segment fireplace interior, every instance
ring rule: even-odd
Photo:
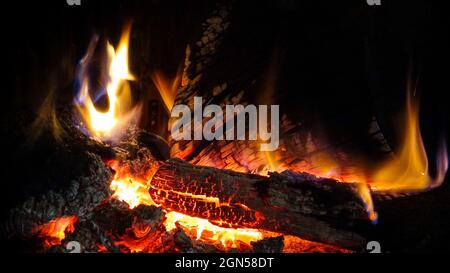
[[[0,229],[3,251],[24,253],[64,253],[76,251],[99,253],[363,253],[372,251],[370,242],[380,242],[383,252],[438,252],[447,249],[450,242],[450,189],[447,172],[448,160],[446,129],[449,115],[444,91],[450,46],[442,7],[423,1],[399,1],[372,8],[364,1],[337,2],[295,1],[174,1],[83,1],[82,6],[68,6],[65,1],[29,4],[32,8],[14,4],[8,12],[18,15],[11,21],[5,22],[7,72],[1,118],[3,184]],[[215,105],[225,109],[226,105],[279,105],[279,148],[274,151],[261,151],[259,140],[177,140],[169,130],[176,120],[170,113],[175,106],[186,105],[193,110],[195,97],[200,97],[202,106]]]

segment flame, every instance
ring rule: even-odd
[[[179,225],[185,230],[191,233],[195,233],[195,239],[208,241],[219,242],[226,248],[237,247],[237,242],[239,241],[249,245],[252,242],[261,240],[263,238],[261,233],[257,229],[225,228],[217,226],[204,219],[193,217],[177,212],[168,212],[166,215],[167,218],[164,224],[168,232],[169,231],[174,230]],[[112,182],[110,187],[114,192],[113,197],[119,200],[126,202],[129,206],[132,209],[142,204],[145,205],[155,205],[155,204],[149,194],[149,184],[142,181],[139,181],[127,175],[125,178],[116,177]]]
[[[142,204],[150,206],[151,205],[155,205],[152,199],[149,194],[149,186],[145,183],[139,181],[129,176],[123,178],[115,178],[112,182],[110,186],[111,190],[114,192],[113,197],[119,200],[127,203],[131,209],[132,209]]]
[[[49,248],[53,246],[61,245],[62,240],[64,240],[67,234],[73,233],[75,230],[75,225],[79,218],[75,216],[67,216],[69,217],[64,217],[53,220],[46,224],[37,227],[34,234],[38,234],[39,237],[44,238],[44,247]]]
[[[189,233],[194,232],[197,240],[201,240],[202,239],[207,241],[220,242],[223,247],[230,248],[237,248],[238,246],[237,242],[242,242],[248,245],[252,243],[263,239],[263,235],[258,229],[236,228],[225,228],[217,226],[204,219],[193,217],[176,212],[169,212],[166,216],[166,220],[164,224],[167,230],[170,231],[176,229],[178,224]]]
[[[108,110],[105,112],[99,111],[96,107],[95,103],[91,98],[90,93],[89,78],[87,74],[87,67],[89,64],[94,50],[91,44],[86,56],[82,59],[79,77],[81,82],[81,86],[79,94],[77,98],[77,106],[85,121],[90,131],[91,135],[103,138],[110,138],[119,134],[119,130],[124,128],[126,124],[137,117],[140,107],[137,106],[131,110],[131,90],[128,81],[134,81],[135,77],[130,72],[128,66],[128,52],[131,29],[131,23],[125,29],[116,50],[108,41],[107,45],[108,63],[108,81],[106,85],[106,96],[108,103]]]
[[[204,219],[193,217],[177,212],[167,212],[164,224],[167,231],[174,230],[178,225],[188,233],[193,235],[197,240],[202,240],[210,242],[220,242],[222,246],[226,248],[237,247],[237,242],[242,242],[249,245],[252,242],[261,240],[263,236],[257,229],[229,228],[225,228],[215,225]],[[110,187],[113,192],[113,197],[128,204],[131,209],[141,205],[156,205],[149,193],[150,183],[153,175],[147,174],[141,175],[144,177],[137,177],[131,173],[127,166],[121,166],[120,162],[112,160],[107,164],[116,171],[115,177],[111,183]],[[190,197],[198,198],[219,205],[221,204],[218,198],[208,197],[201,195],[193,195],[186,193]]]
[[[152,199],[149,193],[150,182],[152,176],[150,172],[143,175],[141,174],[142,177],[137,177],[136,175],[132,175],[130,170],[128,166],[121,166],[120,162],[113,160],[106,163],[116,172],[113,180],[110,185],[110,189],[114,192],[113,197],[128,204],[131,209],[132,209],[142,204],[150,206],[155,204]]]
[[[267,164],[266,168],[259,174],[266,176],[268,176],[270,172],[274,172],[278,170],[279,170],[279,165],[277,161],[273,152],[265,151],[264,153],[266,162]]]
[[[414,100],[409,87],[408,87],[405,116],[404,133],[402,139],[402,144],[397,155],[391,159],[383,163],[381,167],[369,176],[362,168],[352,168],[342,166],[328,154],[324,153],[318,153],[311,156],[311,164],[313,168],[280,165],[274,161],[274,155],[269,153],[264,154],[267,164],[266,169],[273,171],[281,172],[287,169],[301,172],[304,171],[322,177],[331,178],[341,182],[357,182],[358,191],[362,200],[365,204],[370,220],[376,224],[378,216],[375,210],[371,194],[372,191],[383,192],[399,193],[423,191],[439,187],[445,179],[448,168],[448,154],[445,139],[442,139],[437,153],[436,164],[436,173],[433,178],[429,173],[428,158],[422,138],[419,123],[419,109],[418,102]],[[313,143],[309,136],[308,140],[309,144]],[[267,175],[265,171],[260,175]]]
[[[408,89],[406,109],[406,125],[402,145],[398,154],[390,160],[384,163],[382,167],[376,172],[372,179],[371,187],[376,191],[393,192],[401,192],[422,191],[438,187],[443,183],[448,167],[448,154],[444,141],[438,152],[437,163],[437,173],[434,179],[429,174],[427,155],[421,135],[419,123],[419,108],[417,102],[414,102],[412,95]]]
[[[153,77],[153,82],[161,97],[169,113],[174,105],[177,92],[178,89],[181,84],[182,78],[182,74],[179,70],[177,74],[172,80],[168,78],[162,73],[156,72]]]
[[[366,210],[370,221],[375,224],[378,222],[378,214],[375,210],[372,197],[371,191],[367,183],[358,183],[358,192],[362,200],[366,206]]]

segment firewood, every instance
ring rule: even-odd
[[[365,237],[351,230],[353,224],[369,222],[365,206],[357,192],[357,184],[343,183],[330,179],[320,178],[304,173],[285,172],[280,174],[274,172],[268,177],[192,165],[179,159],[171,159],[161,165],[152,180],[149,191],[151,196],[155,202],[170,211],[174,211],[206,219],[219,226],[237,228],[258,228],[298,236],[310,240],[338,246],[350,249],[358,249],[364,246],[366,242]]]

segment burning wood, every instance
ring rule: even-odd
[[[169,160],[160,167],[150,182],[149,191],[153,201],[157,204],[170,211],[174,211],[208,220],[219,226],[235,228],[254,228],[263,229],[295,235],[308,239],[349,248],[357,248],[363,246],[365,241],[362,237],[352,232],[345,230],[345,226],[359,221],[363,222],[369,220],[364,204],[358,195],[357,185],[341,183],[334,180],[318,178],[312,175],[288,172],[281,174],[275,173],[268,177],[226,171],[205,167],[194,166],[180,160]]]
[[[72,240],[83,242],[84,251],[101,252],[209,252],[238,250],[242,252],[276,252],[287,251],[286,246],[299,250],[344,252],[363,249],[366,245],[367,229],[377,219],[372,198],[372,190],[387,191],[424,190],[436,187],[442,183],[448,165],[445,150],[439,161],[436,180],[428,176],[428,164],[418,125],[418,112],[408,95],[405,142],[400,158],[388,162],[388,166],[372,177],[361,178],[354,171],[347,175],[336,162],[324,167],[317,163],[327,161],[329,155],[318,156],[316,141],[312,135],[292,123],[287,115],[282,116],[281,131],[282,141],[278,142],[278,123],[268,127],[276,131],[276,152],[272,149],[256,151],[261,144],[256,137],[256,118],[245,133],[245,125],[239,130],[242,136],[249,132],[252,145],[249,141],[237,142],[231,137],[220,143],[211,140],[223,140],[224,121],[218,127],[215,121],[206,124],[218,137],[191,141],[190,135],[181,141],[172,136],[169,141],[173,158],[169,159],[169,144],[156,136],[130,126],[129,122],[139,119],[140,104],[132,106],[130,81],[137,80],[129,70],[128,51],[131,27],[127,26],[117,48],[107,44],[107,58],[104,63],[105,90],[91,90],[89,69],[98,39],[93,39],[78,71],[79,91],[76,101],[76,107],[84,122],[73,126],[71,117],[54,123],[62,127],[73,143],[64,146],[68,151],[76,146],[82,159],[88,161],[88,171],[61,189],[30,197],[24,204],[12,209],[3,230],[7,238],[15,236],[28,238],[32,235],[42,238],[44,247],[65,252],[64,244]],[[190,106],[194,105],[194,123],[202,130],[204,116],[195,110],[214,105],[217,116],[223,116],[222,109],[231,104],[249,105],[255,76],[253,72],[230,83],[220,83],[202,98],[200,90],[204,90],[201,79],[206,68],[215,64],[216,52],[229,25],[228,8],[222,8],[204,24],[204,35],[191,52],[189,46],[181,89],[176,93],[179,77],[171,84],[164,83],[163,77],[156,75],[154,80],[168,111],[181,104],[190,117]],[[107,108],[104,112],[97,108],[93,94],[107,100]],[[259,132],[264,134],[267,124],[259,120]],[[279,120],[278,110],[270,115]],[[234,111],[230,111],[229,119],[234,121]],[[192,121],[187,119],[183,123],[187,128]],[[241,117],[242,126],[246,118],[243,113]],[[338,154],[336,148],[329,154]]]
[[[37,227],[34,233],[38,234],[38,236],[44,238],[44,247],[48,248],[53,246],[57,246],[61,244],[62,240],[65,239],[67,233],[73,233],[75,230],[75,224],[79,219],[75,216],[67,216],[69,217],[64,217],[53,220],[46,224]]]

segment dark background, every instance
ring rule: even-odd
[[[309,117],[305,122],[314,129],[320,121],[320,129],[338,143],[355,134],[365,138],[367,121],[376,116],[390,144],[395,148],[398,144],[398,116],[403,110],[408,75],[418,83],[418,94],[421,100],[421,127],[432,168],[439,137],[445,133],[449,115],[447,101],[450,44],[448,38],[448,9],[432,1],[382,0],[382,7],[368,6],[365,0],[349,1],[234,1],[233,26],[223,45],[224,50],[229,58],[223,65],[236,64],[230,68],[210,72],[210,78],[239,74],[255,67],[246,66],[247,60],[260,60],[261,68],[275,60],[277,64],[276,74],[278,79],[273,99],[287,112]],[[15,3],[2,9],[3,62],[6,72],[2,87],[2,102],[1,129],[5,162],[2,166],[5,186],[2,190],[4,209],[19,203],[32,191],[39,191],[42,181],[49,180],[46,169],[41,169],[48,147],[24,144],[34,132],[26,131],[48,94],[71,98],[74,94],[73,85],[76,65],[83,55],[93,34],[97,33],[116,44],[123,26],[129,19],[133,19],[133,33],[131,43],[131,70],[143,81],[150,80],[149,75],[155,71],[161,71],[170,76],[174,76],[183,62],[186,45],[194,42],[201,36],[201,24],[214,8],[214,1],[177,1],[173,0],[131,1],[104,1],[82,0],[82,6],[69,6],[62,1],[27,1]],[[411,233],[430,233],[434,239],[424,250],[443,250],[449,240],[449,234],[443,230],[450,227],[448,215],[449,183],[445,183],[436,197],[422,201],[430,206],[422,210]],[[402,249],[402,241],[391,244],[393,249]],[[380,228],[386,235],[393,230]],[[406,207],[423,205],[406,203]]]

